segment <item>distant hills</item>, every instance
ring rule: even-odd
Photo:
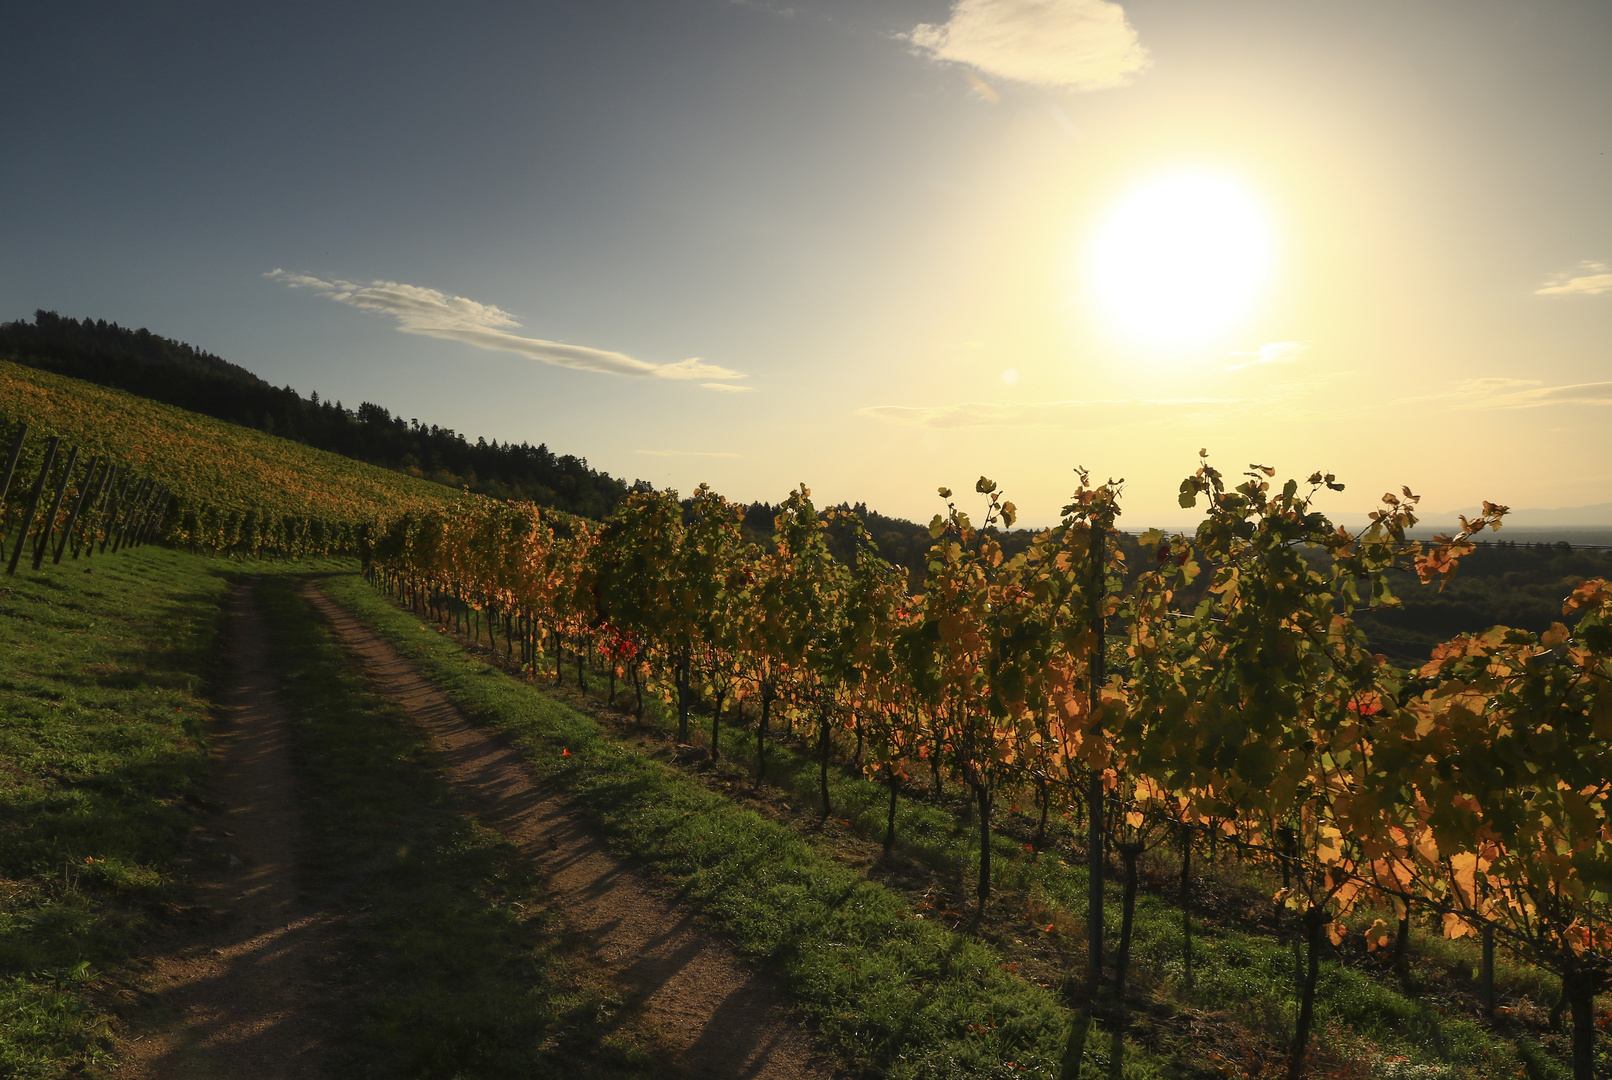
[[[1526,508],[1513,509],[1505,518],[1506,528],[1530,529],[1551,528],[1596,528],[1612,531],[1612,501],[1585,506],[1548,509]],[[1427,516],[1428,520],[1456,522],[1458,514],[1473,517],[1482,512],[1480,507],[1466,507],[1452,512]]]
[[[1499,533],[1484,533],[1484,539],[1491,542],[1504,541],[1521,544],[1562,543],[1579,547],[1612,547],[1612,501],[1584,506],[1548,509],[1518,508],[1507,514]],[[1473,518],[1481,512],[1481,507],[1467,507],[1452,512],[1424,515],[1415,533],[1419,538],[1442,532],[1452,532],[1459,528],[1458,514]]]

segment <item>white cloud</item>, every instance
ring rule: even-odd
[[[858,415],[900,425],[930,429],[951,429],[984,427],[1061,428],[1078,424],[1085,426],[1114,424],[1155,417],[1159,409],[1168,407],[1194,409],[1249,404],[1243,399],[1184,398],[1180,399],[1153,399],[1068,400],[1047,402],[970,402],[932,406],[879,405],[856,410]]]
[[[680,380],[720,380],[744,378],[743,374],[693,358],[672,364],[656,365],[616,352],[522,336],[506,330],[520,326],[513,316],[499,308],[425,287],[382,281],[361,284],[337,279],[326,280],[313,276],[276,269],[264,275],[296,289],[307,289],[333,301],[394,317],[401,332],[460,342],[485,349],[523,355],[550,365],[599,373]]]
[[[751,9],[786,18],[792,17],[798,13],[795,8],[757,0],[729,0],[735,6]]]
[[[701,358],[695,357],[672,364],[660,365],[653,373],[658,377],[676,380],[722,379],[732,379],[744,377],[738,373],[722,367],[706,363]]]
[[[755,391],[757,388],[753,386],[741,385],[737,385],[729,383],[701,383],[702,388],[713,390],[738,393]]]
[[[1230,355],[1241,357],[1251,357],[1247,361],[1227,367],[1228,372],[1261,365],[1293,362],[1310,349],[1310,341],[1279,341],[1267,343],[1252,352],[1234,352]]]
[[[1557,405],[1612,406],[1612,382],[1600,382],[1547,386],[1536,380],[1524,380],[1505,378],[1484,378],[1465,381],[1448,393],[1407,400],[1414,401],[1447,401],[1459,408],[1480,409],[1526,409]]]
[[[661,457],[697,457],[720,458],[742,458],[740,454],[728,452],[703,452],[668,450],[638,450],[638,454]]]
[[[956,0],[946,24],[920,24],[903,37],[932,58],[965,64],[985,74],[1036,85],[1091,91],[1122,86],[1149,64],[1149,57],[1120,5],[1103,0]]]
[[[1612,265],[1605,262],[1584,261],[1576,272],[1571,271],[1558,274],[1535,291],[1535,295],[1598,295],[1612,292]]]

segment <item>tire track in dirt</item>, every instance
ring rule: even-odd
[[[207,847],[197,880],[199,906],[208,913],[203,930],[185,936],[184,945],[151,959],[132,1024],[142,1032],[123,1042],[119,1080],[212,1080],[299,1080],[324,1075],[334,1002],[322,989],[340,953],[341,931],[334,917],[299,899],[294,876],[301,826],[289,740],[290,719],[277,698],[278,679],[269,661],[268,632],[251,583],[236,588],[226,613],[225,653],[227,669],[222,708],[212,731],[213,776],[205,795],[221,812],[195,838]]]
[[[650,1022],[683,1048],[679,1062],[692,1076],[770,1080],[827,1080],[837,1073],[809,1034],[789,1017],[776,986],[697,925],[690,914],[668,903],[572,815],[562,796],[540,789],[518,750],[499,734],[471,725],[441,690],[418,673],[410,661],[310,582],[302,593],[328,620],[343,645],[362,662],[371,681],[428,732],[447,761],[451,782],[467,799],[483,823],[505,835],[545,872],[553,900],[570,927],[589,938],[599,963],[641,1005]]]

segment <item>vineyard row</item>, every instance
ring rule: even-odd
[[[419,608],[446,596],[466,605],[528,673],[568,644],[578,657],[596,651],[638,697],[661,694],[676,711],[683,743],[695,701],[709,701],[714,754],[725,707],[753,699],[763,769],[769,721],[780,711],[815,727],[826,817],[831,739],[845,731],[869,747],[868,772],[897,791],[918,769],[962,783],[978,809],[980,905],[991,896],[991,819],[1000,797],[1022,787],[1081,817],[1088,832],[1087,1000],[1123,1010],[1137,859],[1152,844],[1209,832],[1269,861],[1286,883],[1275,899],[1295,914],[1308,947],[1289,1075],[1299,1076],[1309,1042],[1321,942],[1342,940],[1348,915],[1363,903],[1434,913],[1450,936],[1474,935],[1558,972],[1573,1016],[1575,1077],[1593,1071],[1593,997],[1612,982],[1612,833],[1606,808],[1612,789],[1612,589],[1588,580],[1564,600],[1564,621],[1541,636],[1501,627],[1441,644],[1428,664],[1407,670],[1370,651],[1353,613],[1396,604],[1395,587],[1437,587],[1506,511],[1490,504],[1457,535],[1425,545],[1409,540],[1417,497],[1388,494],[1359,533],[1337,527],[1312,505],[1319,491],[1343,488],[1330,474],[1274,486],[1274,470],[1257,466],[1230,480],[1206,461],[1181,484],[1181,505],[1207,507],[1193,533],[1141,537],[1142,566],[1129,566],[1117,532],[1121,487],[1082,479],[1060,522],[1009,559],[1000,541],[1017,512],[989,479],[975,485],[984,509],[978,526],[945,488],[921,591],[911,591],[906,572],[884,561],[854,514],[817,508],[803,486],[782,503],[770,538],[747,542],[740,507],[703,486],[684,502],[671,492],[635,491],[601,524],[470,496],[441,511],[409,514],[380,527],[360,545],[369,573]],[[1102,906],[1109,848],[1125,866],[1124,915],[1110,980],[1105,977]],[[829,531],[854,536],[852,557],[834,558]],[[1386,943],[1390,930],[1376,923],[1365,933]]]
[[[35,570],[41,569],[48,555],[55,566],[70,552],[73,559],[158,541],[216,553],[288,558],[356,552],[370,526],[359,520],[334,521],[279,512],[269,505],[244,511],[217,505],[198,492],[178,490],[154,476],[144,475],[104,454],[89,454],[80,467],[81,446],[63,447],[63,438],[54,435],[29,441],[29,424],[21,423],[12,435],[0,484],[0,556],[9,548],[7,572],[14,575],[26,551]]]

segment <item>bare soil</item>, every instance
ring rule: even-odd
[[[431,737],[445,757],[451,780],[483,823],[503,834],[531,858],[545,874],[552,902],[571,928],[589,938],[595,957],[679,1052],[679,1065],[694,1077],[802,1080],[836,1075],[831,1061],[790,1013],[772,979],[749,965],[658,891],[572,814],[562,797],[539,787],[518,750],[503,737],[469,723],[440,689],[420,675],[404,656],[310,583],[303,594],[327,618],[342,644],[362,663],[374,686],[399,704]]]
[[[200,926],[181,946],[151,959],[129,1018],[137,1032],[127,1035],[117,1076],[129,1080],[196,1080],[225,1076],[240,1080],[289,1080],[323,1075],[336,1003],[332,980],[342,951],[342,929],[336,917],[298,899],[294,875],[301,830],[288,737],[290,721],[275,697],[277,679],[269,663],[265,627],[250,584],[237,588],[227,612],[225,700],[213,730],[214,775],[206,800],[217,808],[210,822],[194,834],[199,902],[191,913]]]

